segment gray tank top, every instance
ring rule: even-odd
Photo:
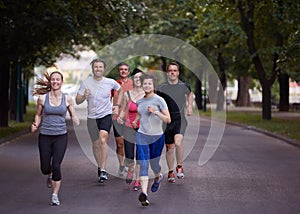
[[[42,121],[40,131],[41,134],[48,135],[59,135],[67,133],[66,122],[66,116],[67,108],[65,99],[65,95],[63,92],[62,97],[61,104],[58,106],[51,106],[50,103],[49,99],[49,95],[47,92],[46,96],[42,115]]]

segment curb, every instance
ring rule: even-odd
[[[30,129],[30,127],[27,128],[11,135],[3,138],[1,139],[0,140],[0,145],[7,143],[17,138],[18,137],[22,136],[31,132]]]
[[[265,130],[258,128],[254,126],[250,126],[243,124],[238,123],[229,121],[226,121],[226,124],[242,127],[246,129],[250,130],[267,135],[268,136],[279,139],[283,141],[292,145],[300,148],[300,142],[296,140],[288,138],[282,135],[278,134]]]

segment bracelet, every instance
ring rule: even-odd
[[[120,107],[122,105],[118,104],[116,104],[114,105]]]
[[[155,111],[155,113],[154,114],[158,116],[160,112],[159,111]]]

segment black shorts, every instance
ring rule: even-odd
[[[102,118],[99,118],[95,119],[87,118],[87,125],[89,134],[92,141],[93,142],[99,139],[99,132],[100,130],[104,130],[108,132],[109,134],[112,124],[112,118],[111,114],[107,115]]]
[[[185,117],[183,117],[183,118],[175,120],[172,120],[171,123],[166,125],[166,128],[164,132],[165,134],[165,144],[173,144],[174,142],[174,137],[176,134],[180,134],[184,136],[186,129],[188,123]]]

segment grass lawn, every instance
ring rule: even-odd
[[[261,114],[261,112],[248,112],[232,111],[228,111],[227,114],[227,121],[249,125],[278,134],[282,135],[288,138],[296,140],[300,142],[300,120],[297,120],[291,117],[292,118],[278,118],[274,116],[276,114],[271,114],[273,115],[271,120],[263,120]],[[199,111],[200,116],[201,115],[210,117],[211,113],[209,109],[207,110],[209,111],[205,112]]]
[[[26,114],[23,115],[23,118],[24,122],[9,121],[9,127],[5,128],[0,128],[0,139],[7,137],[23,130],[28,129],[28,131],[34,119],[34,116],[36,111],[36,107],[34,103],[29,104],[26,109]]]

